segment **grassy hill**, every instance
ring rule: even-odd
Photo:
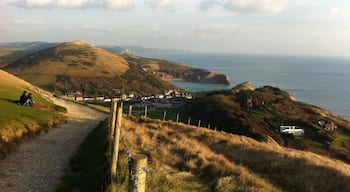
[[[119,171],[120,191],[127,191],[127,164],[128,158],[125,152],[127,149],[133,155],[140,153],[148,155],[148,170],[146,182],[147,191],[187,192],[194,191],[227,192],[232,191],[257,192],[289,191],[293,192],[314,191],[321,192],[350,191],[350,166],[340,161],[324,157],[313,153],[282,147],[270,138],[265,142],[259,142],[250,138],[213,130],[169,122],[164,122],[147,119],[132,119],[123,119],[118,167]],[[100,171],[106,170],[105,154],[100,152],[106,148],[106,127],[98,127],[87,139],[72,160],[72,172],[63,180],[65,184],[57,191],[67,191],[70,187],[75,190],[92,191],[100,190],[104,178]]]
[[[53,47],[57,45],[58,45],[58,43],[38,42],[12,42],[10,43],[0,43],[0,68],[1,68],[11,63],[20,58],[30,54],[37,51]]]
[[[60,44],[54,47],[46,49],[33,53],[14,62],[6,66],[4,69],[21,77],[33,83],[49,90],[53,90],[58,94],[64,94],[68,92],[80,91],[84,90],[85,94],[91,96],[99,95],[112,96],[116,93],[116,89],[121,90],[127,93],[133,92],[142,94],[159,93],[167,89],[177,89],[175,86],[161,80],[147,73],[140,67],[136,65],[128,63],[123,57],[108,51],[90,45],[81,41],[74,41]]]
[[[124,58],[130,62],[140,65],[143,69],[150,73],[155,75],[160,78],[164,80],[176,80],[193,82],[208,83],[227,84],[231,84],[228,76],[204,69],[195,68],[190,66],[169,61],[160,59],[155,59],[147,58],[131,55],[123,55]]]
[[[59,111],[64,111],[64,109],[56,105],[40,95],[40,90],[28,83],[0,69],[0,142],[0,157],[2,157],[18,142],[24,138],[34,135],[52,126],[63,118],[59,113]],[[17,101],[24,90],[33,93],[33,99],[35,103],[34,107],[25,107],[17,104],[13,101]]]
[[[272,137],[277,143],[281,145],[314,152],[324,155],[326,155],[350,162],[350,121],[321,108],[301,102],[296,101],[286,92],[274,87],[267,86],[253,90],[234,90],[220,91],[208,93],[205,97],[195,99],[186,106],[186,110],[187,114],[196,119],[202,119],[221,130],[232,133],[249,136],[258,140],[266,140],[266,136]],[[305,132],[305,137],[295,137],[288,135],[283,135],[279,133],[279,127],[283,120],[287,120],[292,124],[304,128]],[[328,131],[317,125],[317,121],[322,119],[334,122],[339,127],[335,132]],[[246,102],[249,97],[253,97],[254,106],[252,110],[248,108]]]
[[[4,49],[0,48],[0,68],[4,67],[9,64],[22,57],[28,55],[34,51],[20,50],[8,49]]]
[[[129,69],[128,63],[121,57],[110,52],[92,46],[82,41],[75,41],[71,42],[63,43],[57,46],[34,53],[11,64],[7,69],[17,74],[28,75],[32,74],[49,75],[63,75],[77,77],[112,77],[123,74]]]

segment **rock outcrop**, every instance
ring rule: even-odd
[[[239,93],[241,91],[254,91],[254,87],[252,83],[248,81],[241,83],[237,85],[231,89],[234,93]]]

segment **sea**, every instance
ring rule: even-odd
[[[255,88],[266,85],[270,85],[285,90],[292,95],[299,101],[306,102],[326,109],[350,119],[350,57],[332,57],[310,56],[258,55],[219,54],[205,54],[193,53],[189,54],[185,54],[148,54],[143,56],[147,57],[164,59],[186,64],[190,66],[212,70],[229,76],[231,81],[231,85],[206,84],[174,81],[173,83],[184,89],[194,92],[229,89],[240,83],[247,81],[252,82]]]

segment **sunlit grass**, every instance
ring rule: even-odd
[[[336,138],[332,143],[334,146],[338,147],[342,147],[344,146],[344,142],[348,141],[349,139],[350,141],[350,136],[347,134],[343,134],[341,131],[338,136]]]
[[[4,145],[0,145],[0,156],[4,156],[9,150],[5,147],[11,145],[24,137],[34,135],[46,129],[63,120],[65,118],[58,112],[63,112],[67,109],[54,104],[40,94],[40,90],[4,72],[0,71],[3,74],[0,78],[4,78],[0,84],[0,144],[4,142]],[[33,107],[29,107],[16,104],[24,90],[33,94],[33,99],[35,103]]]
[[[40,87],[41,88],[51,92],[54,91],[54,86],[57,77],[54,75],[21,75],[20,77],[25,80]]]

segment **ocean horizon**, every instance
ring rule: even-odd
[[[288,92],[299,101],[304,102],[321,107],[350,119],[350,58],[344,57],[302,56],[268,55],[250,55],[228,54],[212,54],[193,53],[189,54],[154,54],[142,55],[148,57],[163,59],[186,64],[190,66],[207,69],[230,76],[231,85],[210,84],[173,81],[175,85],[192,92],[210,91],[217,90],[229,89],[240,83],[247,81],[253,82],[254,89],[266,85],[277,87]]]

